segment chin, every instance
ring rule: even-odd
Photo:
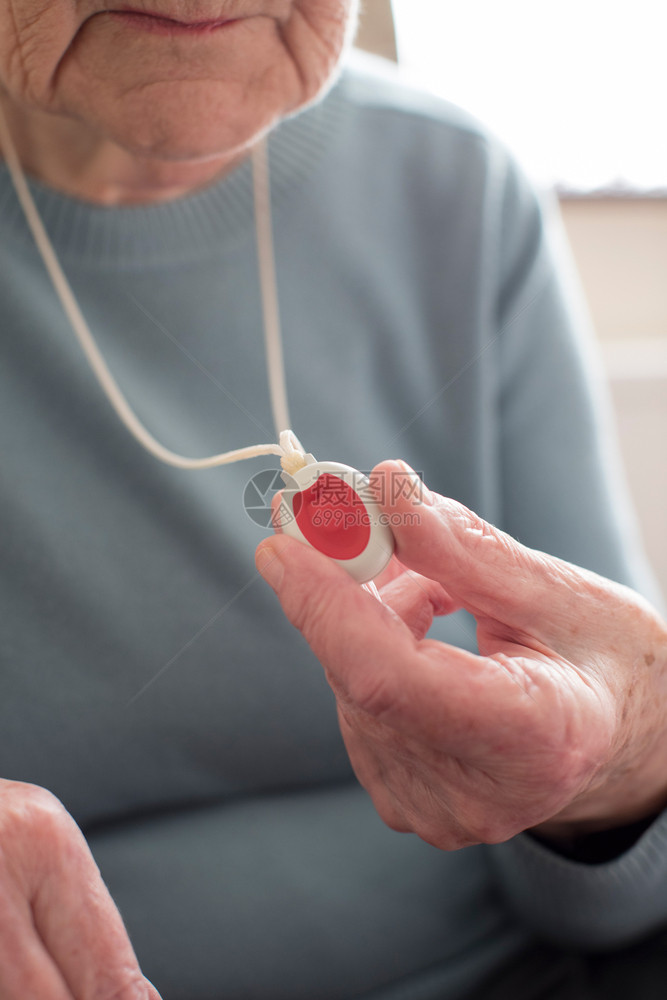
[[[202,162],[214,159],[232,158],[251,146],[253,142],[268,130],[272,123],[245,123],[243,128],[234,127],[234,123],[221,123],[212,128],[210,122],[194,120],[185,124],[166,121],[156,128],[156,123],[152,123],[150,128],[140,127],[133,130],[125,121],[119,129],[107,129],[107,135],[120,147],[138,159],[153,159],[166,162]]]
[[[187,85],[180,82],[177,88],[154,86],[132,96],[128,95],[109,106],[101,113],[99,105],[91,107],[86,118],[94,117],[96,130],[134,156],[174,162],[197,161],[233,156],[246,149],[300,103],[293,95],[286,96],[285,88],[281,88],[281,101],[269,94],[227,86],[214,87],[210,82],[193,82]]]

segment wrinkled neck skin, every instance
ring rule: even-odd
[[[0,91],[0,103],[24,170],[30,175],[62,193],[100,205],[111,206],[154,203],[176,199],[208,186],[233,169],[250,153],[250,147],[235,150],[219,156],[197,160],[170,160],[136,156],[110,140],[96,134],[78,121],[18,105]]]

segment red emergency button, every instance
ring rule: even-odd
[[[371,532],[370,520],[366,507],[354,489],[337,476],[325,472],[319,476],[311,486],[295,494],[293,501],[293,511],[297,524],[305,539],[315,548],[328,557],[340,560],[349,560],[361,555],[368,544]]]

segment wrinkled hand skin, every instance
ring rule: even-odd
[[[339,566],[303,544],[279,535],[258,546],[257,566],[276,591],[288,618],[303,634],[323,666],[336,697],[341,731],[354,769],[384,822],[395,831],[413,832],[437,848],[451,850],[477,843],[499,843],[528,828],[553,841],[623,825],[661,810],[667,800],[667,630],[655,610],[633,591],[545,554],[527,549],[459,504],[423,489],[418,501],[406,465],[388,461],[373,471],[379,501],[392,519],[397,557],[381,590],[382,604],[356,584]],[[462,606],[476,617],[479,656],[424,637],[434,614],[446,614]],[[399,476],[405,476],[404,495],[391,505],[380,497],[396,495]],[[393,489],[379,486],[393,475]]]
[[[84,838],[71,816],[54,796],[38,786],[0,779],[0,997],[4,1000],[161,1000],[155,988],[142,976],[120,916],[104,884]]]

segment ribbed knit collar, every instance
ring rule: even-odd
[[[89,267],[133,269],[194,260],[211,251],[247,238],[253,229],[253,194],[251,161],[246,160],[217,183],[192,195],[171,201],[144,206],[102,207],[56,192],[31,178],[30,186],[39,211],[60,259]],[[292,192],[296,193],[320,161],[339,128],[341,113],[340,84],[319,104],[280,124],[271,134],[269,141],[272,205],[277,213]],[[0,231],[3,237],[34,244],[5,164],[0,161]]]

